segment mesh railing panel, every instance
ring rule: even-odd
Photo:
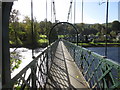
[[[120,64],[109,59],[105,58],[105,57],[100,55],[85,48],[78,46],[75,45],[71,43],[64,40],[63,41],[69,52],[74,59],[77,65],[82,72],[82,73],[86,80],[89,84],[91,88],[97,89],[100,88],[98,89],[110,88],[117,89],[115,88],[120,88]]]
[[[54,57],[55,51],[56,53],[56,48],[59,41],[57,41],[51,44],[51,45],[44,49],[42,53],[39,55],[24,68],[14,77],[12,78],[10,82],[7,83],[9,84],[4,85],[3,88],[9,88],[20,89],[24,90],[25,89],[36,88],[40,89],[38,88],[44,88],[48,77],[48,75],[47,75],[49,70],[51,66],[52,61]]]

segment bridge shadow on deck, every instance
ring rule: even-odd
[[[59,89],[68,88],[74,90],[76,90],[78,88],[88,88],[87,83],[86,85],[85,79],[84,81],[82,75],[78,69],[75,65],[75,62],[74,61],[68,52],[64,45],[62,41],[60,41],[57,48],[54,58],[52,62],[52,63],[48,76],[48,80],[46,86],[46,88],[52,89],[53,88]]]

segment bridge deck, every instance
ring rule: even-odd
[[[67,50],[67,49],[62,41],[61,40],[58,44],[58,45],[55,55],[51,68],[49,72],[49,78],[47,83],[47,87],[50,88],[74,88],[72,89],[77,88],[88,88],[88,85],[79,69],[77,67],[73,59],[70,55],[68,51]]]

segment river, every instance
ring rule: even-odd
[[[19,70],[20,71],[27,65],[32,61],[32,50],[24,48],[19,48],[15,51],[17,51],[21,54],[19,55],[22,55],[22,63],[21,63],[19,68],[15,70],[11,73],[11,77],[14,77],[18,72],[19,74]],[[114,61],[119,62],[120,64],[120,59],[119,61],[120,57],[120,55],[119,57],[120,47],[108,47],[108,58],[113,60]],[[103,47],[89,47],[88,49],[102,55],[104,55],[105,48]],[[41,48],[36,50],[35,51],[35,56],[36,56],[41,53],[43,49]],[[12,52],[14,49],[15,48],[10,48],[10,52]]]
[[[107,47],[107,57],[108,59],[112,59],[112,60],[120,63],[120,54],[119,56],[120,52],[120,47]],[[104,51],[105,53],[105,47],[88,47],[90,48],[86,48],[88,49],[99,54],[104,56],[105,55]]]

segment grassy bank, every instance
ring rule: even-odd
[[[90,43],[79,43],[78,45],[85,47],[105,47],[106,45],[106,43],[101,42],[103,43],[97,42],[99,43],[88,42]],[[110,47],[120,47],[120,43],[107,43],[107,46]]]

